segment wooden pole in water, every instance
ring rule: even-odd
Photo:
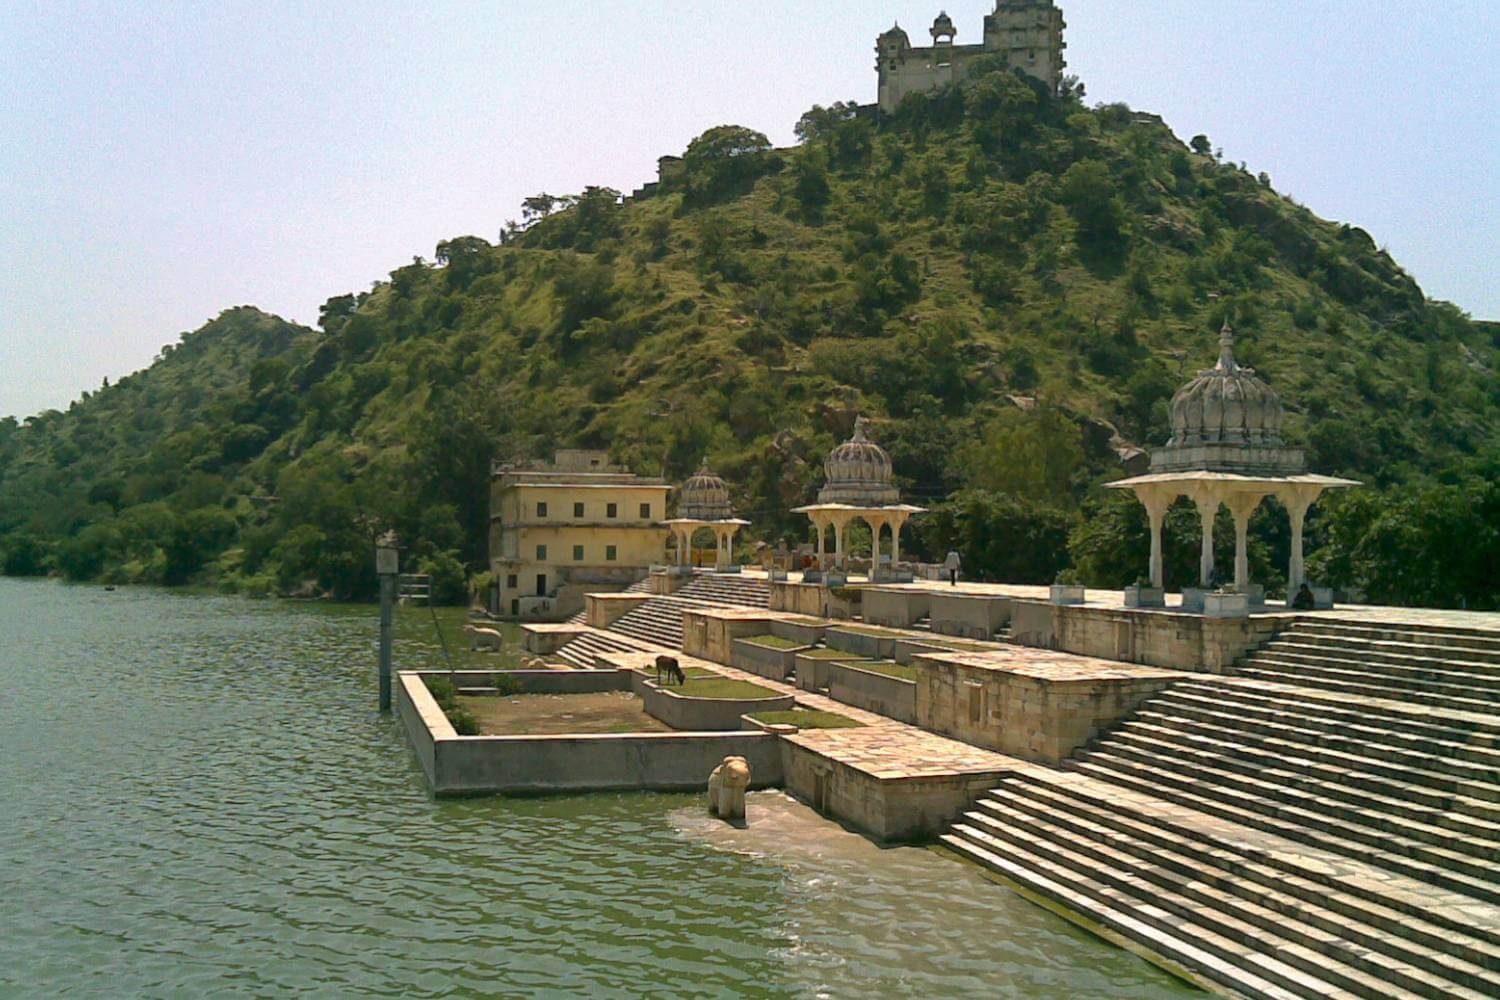
[[[393,609],[397,576],[399,569],[399,552],[394,534],[389,532],[377,542],[376,557],[376,568],[379,579],[380,594],[379,669],[379,708],[382,713],[390,713],[392,706],[392,671]]]

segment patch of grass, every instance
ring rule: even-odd
[[[690,676],[686,685],[665,688],[675,693],[688,697],[715,699],[748,699],[771,698],[780,696],[780,692],[748,682],[718,676],[710,677],[696,677]]]
[[[754,713],[748,717],[767,725],[786,724],[795,725],[802,729],[822,729],[861,728],[864,724],[833,712],[799,709],[795,710]]]
[[[857,655],[851,654],[846,651],[829,648],[816,648],[796,655],[804,656],[814,659],[857,661],[862,658]]]
[[[477,719],[469,710],[458,703],[456,690],[447,677],[437,676],[425,679],[428,689],[458,735],[470,736],[479,734],[479,727]]]
[[[771,634],[764,634],[755,636],[741,637],[742,641],[764,647],[783,650],[799,648],[807,644],[794,640],[787,639]]]
[[[918,670],[915,666],[898,663],[894,661],[876,660],[866,660],[864,661],[840,661],[837,665],[844,665],[857,669],[885,675],[915,682]]]

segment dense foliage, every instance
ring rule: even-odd
[[[1201,143],[1187,147],[1154,116],[1047,95],[1022,76],[994,70],[962,88],[912,98],[882,121],[847,103],[815,108],[798,124],[799,148],[778,151],[753,130],[723,125],[700,136],[652,196],[623,200],[609,188],[529,198],[496,246],[474,235],[451,238],[366,291],[329,298],[314,332],[247,308],[231,309],[170,348],[148,369],[86,394],[67,410],[0,424],[0,560],[6,573],[168,583],[203,580],[253,592],[370,594],[372,537],[392,526],[409,545],[408,564],[433,573],[452,597],[484,563],[490,459],[542,456],[558,445],[605,447],[640,471],[681,478],[706,454],[731,483],[757,538],[803,540],[807,525],[786,510],[813,495],[826,451],[865,413],[912,499],[938,507],[905,547],[919,554],[961,549],[970,575],[1043,583],[1070,565],[1094,584],[1128,584],[1145,567],[1145,519],[1138,506],[1099,487],[1122,474],[1121,453],[1164,440],[1170,392],[1214,357],[1214,330],[1232,312],[1242,356],[1279,389],[1290,408],[1289,431],[1318,471],[1361,477],[1373,488],[1329,503],[1309,526],[1322,577],[1392,601],[1495,603],[1495,488],[1500,330],[1433,301],[1362,230],[1321,220]],[[1286,518],[1268,507],[1256,517],[1254,563],[1272,581],[1285,570]],[[1196,565],[1196,519],[1174,510],[1167,562],[1171,582],[1189,581]]]

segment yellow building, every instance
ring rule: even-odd
[[[561,620],[583,609],[585,593],[622,589],[647,575],[650,565],[663,563],[668,530],[664,526],[670,489],[661,479],[637,476],[624,467],[611,465],[603,451],[559,450],[551,464],[496,466],[492,474],[489,550],[491,570],[497,582],[494,610],[501,615],[530,620]]]

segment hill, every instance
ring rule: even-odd
[[[1310,529],[1324,575],[1388,600],[1437,601],[1474,593],[1490,575],[1451,552],[1426,582],[1393,576],[1400,558],[1381,550],[1402,505],[1419,501],[1487,517],[1500,450],[1500,333],[1424,293],[1363,229],[1324,220],[1274,190],[1270,178],[1216,158],[1206,136],[1184,145],[1157,117],[1046,94],[1024,77],[993,68],[962,88],[909,98],[898,114],[879,120],[847,104],[812,109],[798,125],[799,147],[773,150],[762,135],[730,125],[706,131],[655,189],[625,200],[607,188],[530,199],[496,245],[474,236],[452,238],[363,292],[331,297],[314,332],[245,307],[228,311],[164,352],[151,368],[85,395],[67,410],[0,425],[0,544],[6,572],[173,583],[201,579],[254,591],[370,592],[370,538],[392,525],[451,590],[483,566],[489,460],[538,455],[562,445],[605,447],[640,471],[683,477],[705,454],[730,482],[757,538],[802,537],[805,527],[785,510],[812,495],[823,455],[863,412],[913,499],[942,503],[912,547],[965,546],[971,569],[999,578],[1047,579],[1071,562],[1094,583],[1120,585],[1144,567],[1142,518],[1126,499],[1104,497],[1097,483],[1122,473],[1121,456],[1167,437],[1166,403],[1175,387],[1212,361],[1217,326],[1232,317],[1242,361],[1256,366],[1289,404],[1289,434],[1319,471],[1357,476],[1377,488],[1330,505]],[[1268,512],[1257,521],[1256,562],[1272,579],[1284,564],[1284,522]],[[1168,575],[1183,581],[1197,558],[1189,546],[1168,552]]]

